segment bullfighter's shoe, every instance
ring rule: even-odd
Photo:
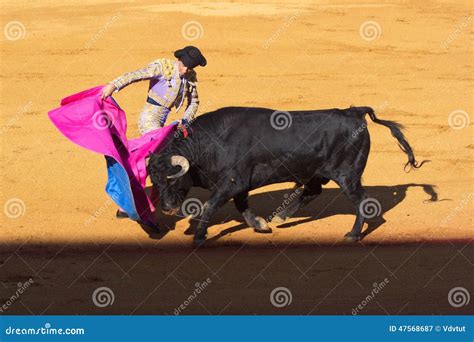
[[[116,218],[120,219],[127,218],[129,217],[127,213],[118,209],[116,213]]]

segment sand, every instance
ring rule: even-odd
[[[472,273],[473,143],[472,137],[473,89],[472,5],[468,2],[438,1],[427,5],[425,1],[364,3],[323,1],[212,3],[170,3],[103,1],[10,1],[2,3],[1,86],[1,201],[3,212],[0,223],[0,305],[16,292],[17,284],[32,277],[35,285],[7,309],[11,313],[146,313],[170,314],[193,292],[194,284],[210,277],[213,282],[183,313],[347,314],[371,292],[373,283],[388,277],[390,282],[377,298],[364,307],[360,314],[433,313],[458,314],[472,310],[472,304],[457,309],[447,302],[449,289],[460,286],[472,291],[474,282],[466,275]],[[247,227],[231,202],[214,215],[207,246],[195,252],[191,246],[194,219],[157,217],[162,233],[146,231],[132,221],[114,219],[116,207],[105,194],[106,172],[104,158],[74,145],[60,134],[47,118],[47,111],[57,107],[62,97],[105,83],[125,72],[137,69],[158,57],[171,57],[174,50],[190,44],[197,45],[205,54],[209,65],[199,70],[200,114],[229,105],[266,107],[282,110],[344,108],[353,105],[373,107],[380,118],[399,121],[407,127],[406,135],[419,160],[432,160],[416,172],[404,173],[403,166],[407,159],[385,127],[369,123],[372,147],[363,182],[370,196],[380,201],[384,221],[372,223],[364,240],[353,246],[342,245],[342,236],[352,227],[354,210],[333,182],[327,185],[322,195],[282,226],[271,225],[273,234],[257,234]],[[133,84],[113,96],[127,112],[130,138],[138,135],[137,120],[146,95],[147,81]],[[293,184],[275,184],[253,191],[249,202],[256,213],[266,217],[282,203]],[[114,290],[116,301],[106,308],[98,308],[90,301],[93,290],[104,285]],[[285,286],[293,293],[293,303],[281,309],[271,305],[268,296],[277,286]],[[189,196],[205,201],[207,192],[195,188]],[[173,113],[169,120],[178,119],[182,113]]]

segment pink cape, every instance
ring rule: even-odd
[[[153,216],[154,208],[152,202],[145,191],[147,172],[145,159],[152,153],[159,149],[172,137],[177,122],[148,133],[139,138],[128,140],[126,136],[127,125],[125,113],[111,96],[102,101],[100,96],[103,86],[99,86],[71,95],[61,100],[61,107],[55,109],[48,112],[49,118],[62,134],[76,144],[94,152],[102,154],[106,157],[109,177],[106,190],[112,198],[132,219],[153,225]]]

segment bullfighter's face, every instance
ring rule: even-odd
[[[178,59],[178,71],[181,76],[185,75],[190,69],[184,65],[182,61]]]

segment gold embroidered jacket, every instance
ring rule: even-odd
[[[170,109],[174,106],[178,112],[186,97],[187,105],[183,118],[189,121],[193,119],[198,109],[199,101],[197,90],[197,78],[194,69],[187,73],[184,77],[180,77],[178,70],[177,62],[166,58],[162,58],[149,63],[147,67],[131,72],[126,73],[109,82],[116,87],[116,92],[122,89],[132,83],[143,80],[150,80],[148,93],[148,97],[160,105]]]

